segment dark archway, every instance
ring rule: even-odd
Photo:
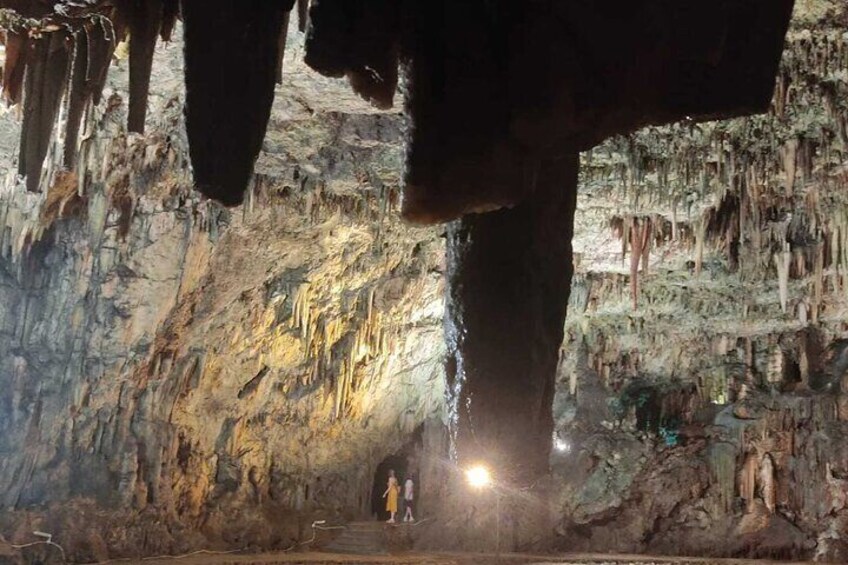
[[[388,520],[389,514],[385,509],[386,501],[382,496],[387,487],[388,475],[390,469],[394,470],[399,483],[397,484],[402,485],[405,478],[409,464],[409,455],[405,449],[397,453],[387,456],[377,467],[374,476],[371,499],[371,516],[379,520]]]
[[[406,478],[412,477],[416,484],[416,498],[421,489],[419,468],[422,455],[424,425],[420,424],[414,431],[406,444],[394,453],[389,455],[378,464],[374,474],[371,495],[371,517],[386,521],[390,515],[385,511],[386,501],[382,496],[387,487],[388,475],[389,470],[394,470],[399,484],[402,488]],[[399,500],[399,514],[402,510],[402,504]]]

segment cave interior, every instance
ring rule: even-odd
[[[252,553],[351,549],[360,534],[375,551],[637,554],[848,562],[848,6],[843,0],[467,0],[0,0],[3,109],[0,116],[0,467],[0,562],[100,562],[207,551]],[[383,497],[389,469],[415,480],[415,523],[394,521]]]

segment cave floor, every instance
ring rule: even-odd
[[[464,553],[406,553],[386,556],[337,554],[320,552],[302,553],[273,553],[246,555],[217,555],[203,554],[179,559],[180,564],[202,565],[256,565],[297,564],[320,565],[366,564],[409,565],[546,565],[776,565],[783,564],[802,565],[809,562],[792,562],[763,560],[671,557],[636,555],[588,554],[566,554],[557,556],[545,555],[503,554],[499,557],[494,554]],[[175,561],[171,559],[145,560],[145,565],[166,565]]]

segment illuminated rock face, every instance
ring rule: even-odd
[[[320,105],[311,97],[322,81],[291,71],[298,96],[276,104],[248,204],[230,211],[202,199],[192,190],[181,129],[181,106],[170,100],[180,92],[169,71],[179,60],[179,45],[158,53],[146,136],[125,135],[123,107],[115,98],[91,125],[95,141],[83,149],[88,172],[82,197],[77,196],[77,176],[70,175],[42,197],[9,180],[0,207],[5,228],[0,273],[0,522],[4,536],[15,539],[36,529],[52,532],[70,553],[83,560],[187,550],[208,546],[283,548],[304,535],[313,516],[331,520],[371,515],[370,493],[377,464],[406,444],[424,422],[442,422],[444,397],[442,318],[443,245],[436,230],[403,226],[396,212],[401,129],[397,115],[369,113],[364,105],[336,106],[342,111],[311,116],[303,107]],[[108,99],[123,79],[120,70],[105,94]],[[3,127],[14,128],[13,116],[6,116]]]
[[[848,113],[848,38],[845,34],[845,6],[822,2],[799,6],[781,66],[773,108],[768,114],[729,121],[646,130],[609,142],[584,155],[574,246],[578,265],[569,308],[554,411],[556,433],[563,448],[552,456],[560,547],[761,556],[814,556],[842,563],[848,555],[844,529],[848,519],[845,496],[848,391],[845,387],[845,256],[833,251],[843,248],[846,197],[844,124]]]

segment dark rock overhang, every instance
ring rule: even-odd
[[[412,119],[403,214],[413,221],[437,223],[466,213],[516,205],[533,189],[529,171],[536,160],[587,149],[608,136],[685,118],[702,119],[729,117],[768,109],[793,0],[716,0],[708,2],[682,2],[671,0],[536,1],[472,1],[312,0],[305,61],[326,76],[347,76],[354,90],[379,107],[392,106],[401,64],[408,67],[405,104]],[[88,0],[2,0],[0,6],[21,16],[19,22],[7,17],[5,93],[9,101],[20,101],[23,84],[26,89],[20,172],[29,176],[28,188],[35,190],[49,135],[64,89],[70,88],[71,109],[67,137],[77,135],[84,105],[98,98],[116,41],[131,36],[129,130],[143,132],[152,56],[157,37],[169,37],[179,13],[185,22],[187,124],[196,184],[202,192],[230,206],[241,202],[265,131],[294,0],[202,0]],[[296,4],[304,28],[307,1]],[[72,166],[74,150],[66,151],[66,166]]]

